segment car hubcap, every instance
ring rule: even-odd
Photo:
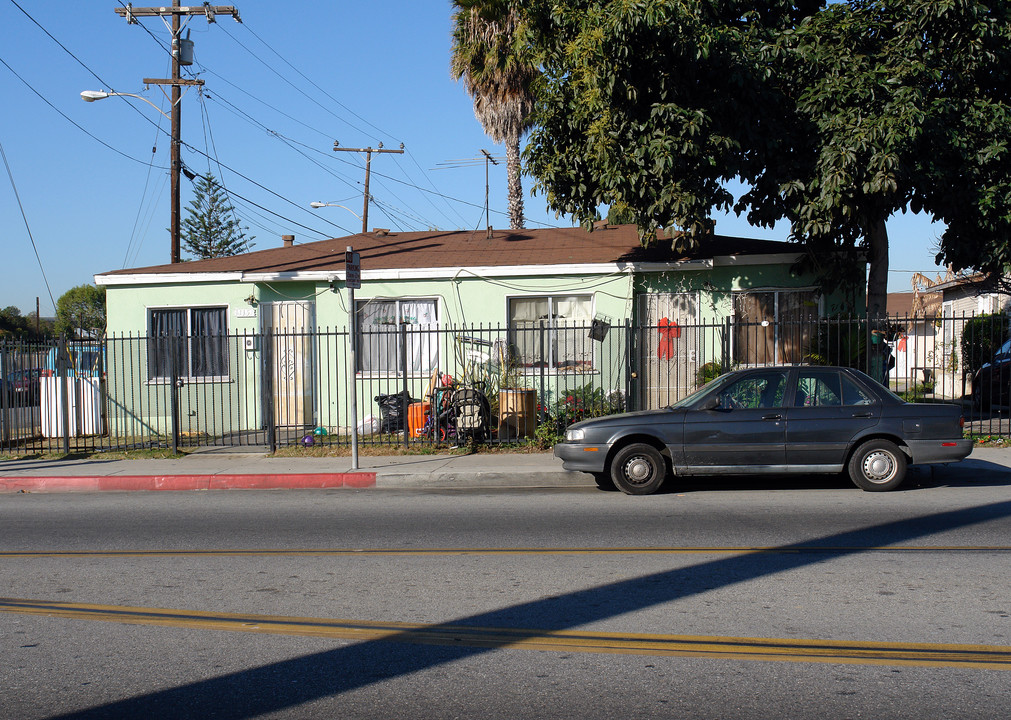
[[[870,481],[876,483],[882,483],[888,481],[894,473],[895,469],[895,462],[893,457],[888,453],[881,451],[876,451],[869,454],[864,458],[863,469],[865,477]]]
[[[625,467],[625,474],[629,481],[633,483],[640,484],[646,482],[652,477],[653,471],[652,465],[645,457],[633,457],[627,463]]]

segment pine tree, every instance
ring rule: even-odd
[[[222,187],[212,174],[208,173],[197,177],[194,184],[194,198],[187,208],[188,216],[182,221],[181,236],[183,248],[197,259],[204,259],[234,255],[251,250],[253,237],[246,238],[242,228]]]

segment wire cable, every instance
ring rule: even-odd
[[[14,178],[13,174],[2,143],[0,143],[0,152],[22,217],[38,263],[50,298],[55,311],[56,303],[35,241]]]

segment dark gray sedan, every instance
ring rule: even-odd
[[[963,437],[964,419],[960,408],[950,404],[909,404],[860,371],[842,367],[787,366],[739,370],[724,375],[666,409],[613,415],[580,422],[568,427],[565,440],[553,449],[565,469],[593,473],[601,485],[612,482],[626,494],[648,494],[657,491],[669,475],[816,473],[839,473],[846,470],[856,486],[869,491],[893,490],[903,482],[908,464],[957,462],[972,451],[972,441]]]

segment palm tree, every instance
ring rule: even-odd
[[[454,18],[451,72],[457,80],[462,79],[466,90],[473,97],[475,114],[487,135],[496,143],[505,143],[508,175],[508,197],[511,229],[524,228],[522,187],[520,176],[520,137],[531,126],[530,117],[534,103],[532,84],[538,73],[529,56],[517,42],[516,32],[519,22],[519,16],[510,0],[453,0]]]

